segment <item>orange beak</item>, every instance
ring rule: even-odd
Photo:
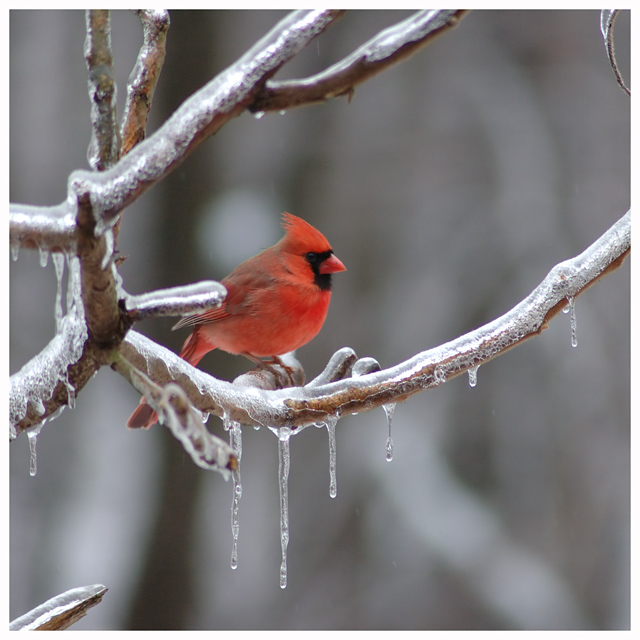
[[[332,254],[327,259],[322,262],[319,266],[318,272],[321,274],[330,274],[343,271],[346,271],[346,267],[344,265],[336,256]]]

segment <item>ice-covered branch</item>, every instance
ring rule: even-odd
[[[10,245],[13,260],[17,259],[20,247],[39,250],[43,252],[75,252],[76,237],[75,211],[66,201],[59,205],[50,207],[43,207],[11,203],[9,211],[10,233]]]
[[[109,10],[86,10],[86,24],[85,59],[88,71],[88,86],[91,109],[92,132],[87,155],[90,166],[97,171],[102,171],[116,163],[120,155],[120,133],[117,125],[116,106],[116,85],[113,73],[113,57],[111,47],[111,23]]]
[[[122,155],[126,155],[132,148],[145,138],[147,121],[156,85],[164,62],[166,47],[166,36],[169,26],[169,13],[164,10],[135,10],[140,18],[143,29],[143,44],[139,52],[135,65],[128,82],[127,98],[124,111],[121,136],[122,140]]]
[[[163,388],[156,384],[145,375],[136,369],[124,358],[119,356],[116,360],[119,369],[125,372],[131,382],[144,396],[160,417],[163,424],[167,425],[174,436],[180,441],[195,463],[202,468],[217,471],[228,478],[229,472],[238,469],[238,460],[231,446],[208,431],[202,420],[201,416],[190,404],[183,389],[175,383],[169,383]]]
[[[124,301],[129,317],[136,321],[152,317],[189,315],[220,306],[226,295],[226,290],[223,284],[216,281],[203,281],[194,284],[158,290],[135,296],[127,295]]]
[[[105,586],[98,584],[69,590],[52,598],[11,622],[9,627],[9,631],[61,630],[65,630],[86,615],[88,609],[100,603],[107,590]]]
[[[418,12],[407,19],[381,32],[347,57],[318,74],[303,79],[282,81],[268,81],[250,106],[252,112],[261,112],[275,110],[280,111],[289,108],[321,102],[345,94],[351,96],[356,86],[392,65],[413,54],[431,42],[436,37],[456,26],[468,10],[427,10]]]
[[[541,333],[551,318],[571,303],[587,288],[604,275],[620,266],[630,251],[630,211],[580,255],[556,265],[538,287],[524,300],[498,319],[443,345],[427,350],[391,368],[379,370],[372,359],[363,359],[363,367],[357,367],[352,350],[342,350],[335,355],[321,376],[306,386],[271,391],[244,387],[216,379],[193,367],[173,353],[134,332],[128,334],[121,346],[121,352],[135,367],[145,372],[160,385],[174,380],[184,389],[191,402],[200,410],[216,414],[247,425],[288,426],[294,428],[312,423],[323,422],[332,417],[369,410],[375,407],[405,400],[411,395],[438,385],[467,371],[472,371],[525,340]]]

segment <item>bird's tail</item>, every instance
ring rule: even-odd
[[[199,328],[197,326],[185,342],[179,355],[193,366],[196,366],[205,354],[214,348],[207,342],[201,338]],[[139,428],[149,428],[158,421],[158,415],[145,400],[144,396],[138,406],[131,415],[127,422],[127,427],[132,429]]]

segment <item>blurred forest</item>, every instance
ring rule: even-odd
[[[10,446],[10,619],[69,588],[102,582],[110,591],[74,629],[624,629],[630,626],[629,269],[627,263],[577,299],[578,347],[571,348],[569,316],[558,316],[543,334],[480,369],[475,389],[464,375],[397,406],[393,426],[394,460],[385,462],[386,419],[382,409],[340,420],[337,427],[338,497],[330,499],[327,430],[307,429],[291,441],[289,587],[279,589],[280,556],[277,439],[266,429],[244,429],[238,570],[230,570],[232,485],[196,467],[166,428],[129,432],[124,426],[140,395],[115,373],[103,368],[79,395],[75,407],[44,427],[38,441],[38,473],[29,477],[29,442],[23,435]],[[229,123],[165,180],[126,210],[119,238],[124,286],[131,293],[225,276],[236,264],[280,238],[279,212],[290,211],[321,229],[349,271],[336,277],[330,314],[320,336],[297,352],[310,380],[342,345],[378,359],[384,368],[493,320],[528,295],[555,264],[580,252],[627,211],[630,187],[630,100],[618,86],[606,56],[598,11],[478,11],[410,59],[359,86],[352,98],[255,118],[247,113]],[[10,201],[49,205],[65,200],[69,172],[87,166],[90,120],[84,57],[85,19],[82,11],[12,11],[10,15]],[[148,133],[152,133],[187,97],[235,60],[285,14],[279,11],[172,11],[164,67],[155,96]],[[56,282],[53,265],[41,269],[38,252],[22,250],[10,267],[10,370],[15,372],[53,337]],[[410,12],[352,10],[283,69],[277,79],[300,77],[323,69]],[[127,81],[141,43],[140,22],[132,13],[115,11],[111,22],[120,115]],[[229,380],[251,366],[245,359],[213,352],[200,367]],[[171,318],[140,323],[136,329],[177,351],[187,334],[170,331]],[[621,71],[629,79],[629,12],[616,23],[616,50]],[[219,419],[210,418],[209,428],[222,433]]]

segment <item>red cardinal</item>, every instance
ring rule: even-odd
[[[295,350],[312,340],[320,330],[325,320],[331,296],[331,274],[347,270],[336,256],[324,235],[305,221],[289,213],[283,213],[283,226],[286,234],[279,242],[239,265],[222,282],[227,290],[227,297],[221,307],[182,318],[173,328],[192,326],[194,330],[184,344],[180,356],[195,366],[207,352],[217,348],[230,353],[244,355],[256,363],[264,365],[260,358],[269,357],[275,363],[278,356]],[[157,415],[143,399],[126,424],[131,428],[148,428],[158,421]]]

